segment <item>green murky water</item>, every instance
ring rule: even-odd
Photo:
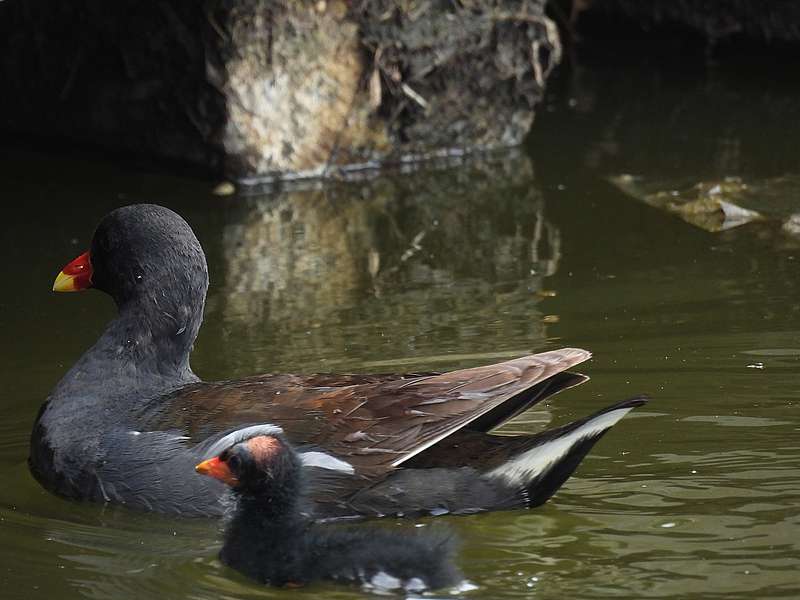
[[[791,111],[794,92],[767,78],[727,80],[724,74],[655,78],[630,67],[622,80],[599,85],[579,71],[563,82],[540,116],[529,149],[482,164],[439,168],[316,189],[232,198],[212,197],[208,184],[77,159],[3,150],[3,199],[0,395],[0,595],[4,598],[356,598],[362,591],[321,585],[305,590],[265,590],[240,578],[214,560],[219,535],[215,523],[170,519],[113,508],[69,503],[43,492],[26,472],[27,437],[38,406],[63,372],[94,340],[112,313],[111,301],[97,293],[56,296],[48,291],[57,270],[86,247],[95,222],[114,206],[137,201],[159,202],[180,211],[192,223],[207,251],[212,279],[206,319],[193,359],[195,370],[208,380],[267,371],[380,371],[462,367],[564,345],[589,348],[596,357],[582,369],[592,381],[523,416],[509,428],[530,431],[580,416],[638,392],[651,392],[655,401],[626,419],[604,438],[554,500],[538,510],[441,519],[458,531],[464,543],[459,563],[477,589],[466,598],[752,598],[800,596],[800,308],[798,277],[800,242],[781,226],[782,216],[712,234],[623,194],[605,179],[624,172],[662,180],[732,176],[763,179],[800,172],[794,146],[798,124],[774,118],[775,106]],[[786,192],[783,205],[800,209],[800,196]],[[744,102],[751,108],[747,119],[738,108]]]

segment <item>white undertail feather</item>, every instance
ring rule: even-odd
[[[355,471],[353,466],[347,462],[323,452],[315,451],[298,453],[303,466],[316,467],[331,470],[340,471],[352,475]]]
[[[524,486],[545,473],[554,465],[567,456],[572,448],[583,440],[597,436],[614,425],[634,408],[629,407],[613,410],[602,414],[590,420],[573,431],[534,447],[486,473],[491,477],[502,477],[512,484]]]

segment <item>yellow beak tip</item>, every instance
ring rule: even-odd
[[[70,292],[77,291],[77,288],[75,286],[74,277],[67,275],[62,271],[57,276],[53,284],[52,290],[55,292]]]

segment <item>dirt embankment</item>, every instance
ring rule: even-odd
[[[561,51],[555,26],[543,13],[544,0],[411,1],[321,0],[316,2],[252,0],[210,0],[205,3],[125,0],[113,3],[85,0],[54,4],[45,0],[8,0],[0,4],[0,77],[5,85],[0,100],[0,130],[90,143],[101,147],[193,163],[213,172],[237,177],[270,174],[282,177],[327,175],[341,169],[520,143],[528,130],[549,73]]]

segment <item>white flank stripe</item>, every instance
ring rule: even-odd
[[[589,421],[574,431],[535,447],[525,452],[490,471],[487,475],[495,477],[502,477],[513,484],[524,485],[546,472],[555,464],[569,454],[569,450],[584,439],[596,436],[614,425],[634,408],[630,407],[615,410],[605,413]]]

